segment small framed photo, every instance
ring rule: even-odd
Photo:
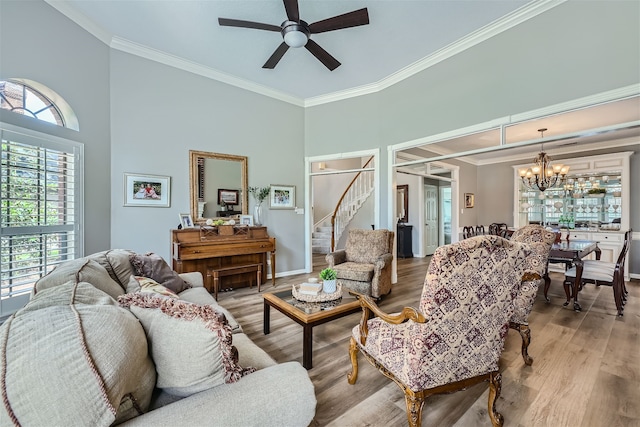
[[[186,228],[193,228],[194,224],[191,215],[188,213],[179,213],[180,223],[183,229]]]
[[[464,193],[465,207],[466,208],[473,208],[474,206],[474,193]]]
[[[240,215],[240,225],[253,226],[254,226],[254,222],[253,217],[252,215]]]
[[[170,176],[144,175],[140,174],[124,173],[124,206],[168,207],[170,206]]]
[[[271,184],[270,189],[270,197],[269,197],[271,209],[295,209],[295,186],[283,185],[277,185]]]
[[[239,191],[237,190],[222,189],[218,189],[218,204],[222,206],[227,205],[239,205]]]

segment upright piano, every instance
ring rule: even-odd
[[[275,285],[275,261],[276,239],[269,236],[266,227],[235,226],[225,225],[223,226],[202,226],[193,228],[177,229],[171,230],[171,242],[172,268],[179,273],[198,271],[206,278],[208,268],[220,268],[262,263],[262,283],[266,283],[267,275],[267,253],[270,253],[271,275],[273,285]],[[234,288],[247,286],[256,280],[255,274],[245,273],[221,278],[220,288]]]

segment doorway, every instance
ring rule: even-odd
[[[439,231],[440,227],[439,218],[439,197],[438,184],[435,185],[425,178],[423,187],[424,195],[424,222],[423,245],[423,252],[425,256],[429,256],[433,254],[439,245]]]
[[[439,204],[441,221],[440,222],[439,245],[451,244],[452,240],[452,193],[450,183],[445,186],[440,186],[440,202]]]
[[[379,174],[379,149],[357,152],[343,153],[327,156],[309,157],[305,158],[305,210],[305,272],[312,272],[315,252],[323,256],[330,251],[333,244],[336,249],[344,243],[349,228],[380,228],[380,215],[378,204],[380,189],[377,185]],[[350,215],[341,227],[331,219],[336,207],[342,202],[346,202]],[[351,187],[355,192],[348,191]],[[355,197],[352,193],[358,193]]]

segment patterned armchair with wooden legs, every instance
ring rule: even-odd
[[[510,328],[514,329],[519,332],[522,338],[522,356],[526,365],[531,365],[534,361],[528,354],[528,347],[531,341],[531,332],[528,323],[528,317],[532,310],[538,292],[538,288],[543,280],[542,278],[546,271],[549,254],[556,237],[555,233],[546,229],[539,225],[527,225],[516,230],[510,238],[511,241],[527,244],[532,251],[531,255],[527,258],[528,271],[536,273],[541,277],[539,279],[523,281],[521,285],[520,292],[514,301],[515,310],[509,324]]]
[[[369,296],[358,295],[363,311],[360,324],[353,329],[350,345],[352,369],[348,376],[349,384],[355,384],[358,373],[358,351],[372,364],[404,390],[409,426],[420,426],[422,409],[426,398],[432,395],[457,391],[483,381],[489,381],[488,409],[492,424],[501,427],[503,419],[494,406],[501,390],[501,376],[499,372],[499,362],[508,330],[508,324],[514,310],[513,301],[520,287],[530,250],[524,245],[495,236],[476,236],[436,249],[429,265],[422,292],[419,309],[407,307],[400,313],[390,315],[381,311]],[[378,317],[370,319],[372,313]]]
[[[335,251],[326,255],[325,259],[330,267],[336,271],[337,277],[337,283],[350,290],[370,296],[377,299],[391,292],[391,266],[393,258],[393,248],[394,232],[386,229],[371,230],[357,229],[350,229],[348,235],[345,249]]]

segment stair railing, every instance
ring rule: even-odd
[[[331,225],[332,229],[331,236],[331,251],[335,251],[335,244],[340,238],[347,225],[355,215],[360,206],[372,192],[374,185],[374,171],[365,171],[373,159],[373,155],[365,164],[362,171],[358,172],[342,194],[331,217]]]

